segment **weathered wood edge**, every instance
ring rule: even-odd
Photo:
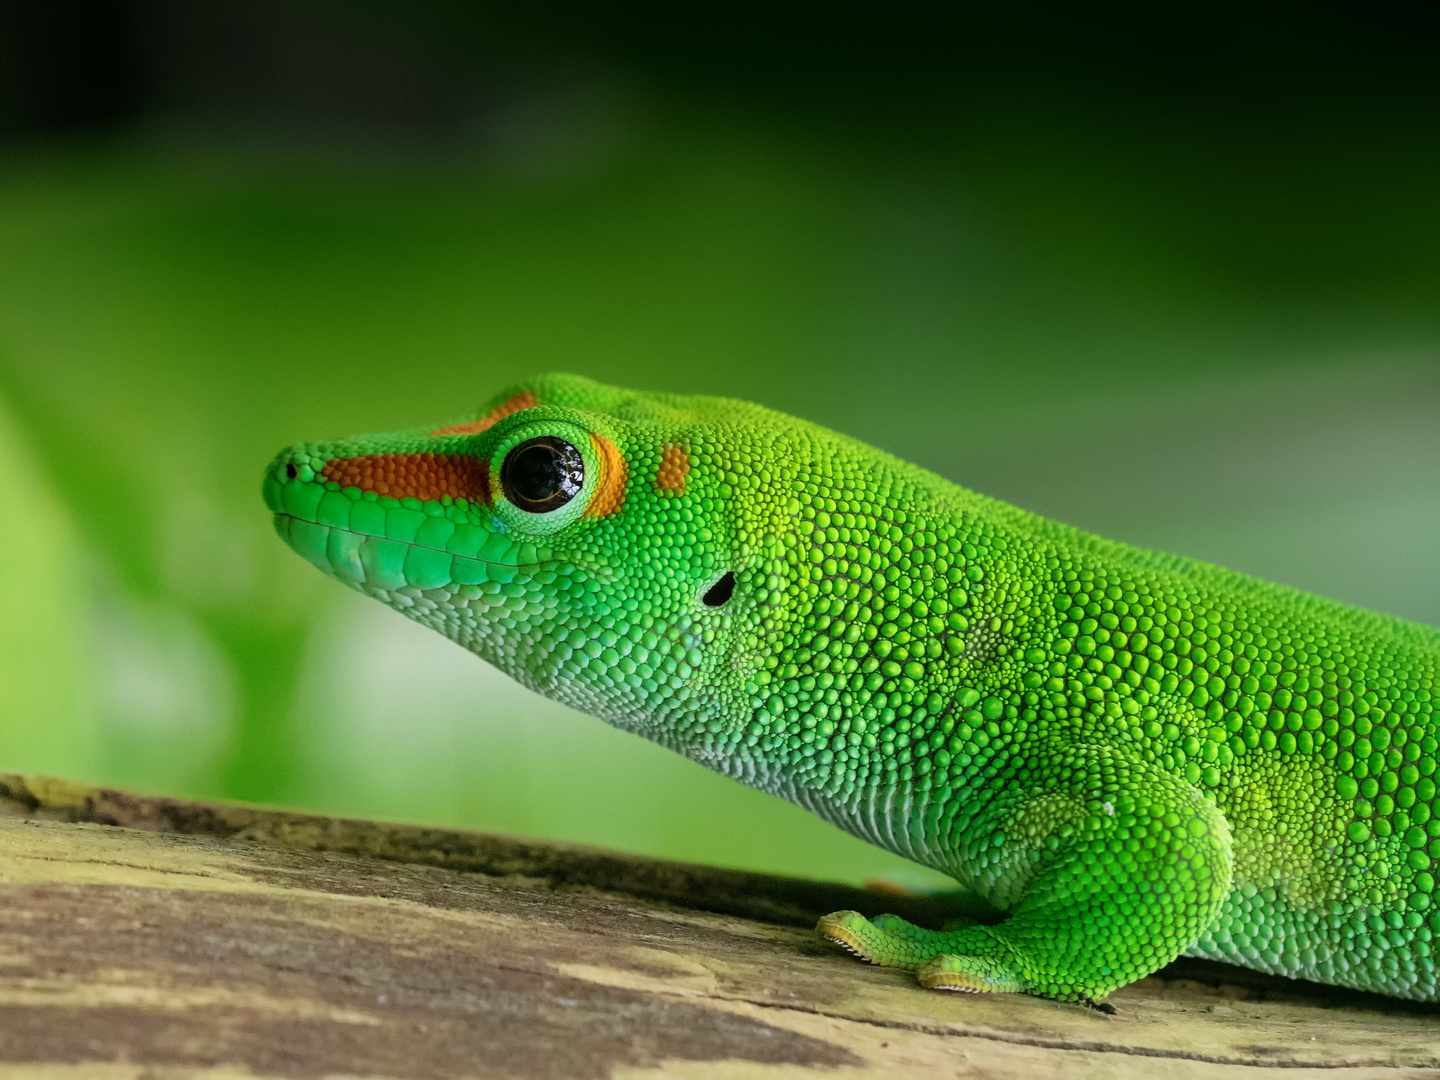
[[[1075,1077],[1228,1075],[1231,1069],[1284,1068],[1289,1076],[1440,1077],[1437,1009],[1188,960],[1117,993],[1118,1017],[1022,996],[950,997],[919,992],[905,974],[853,964],[805,933],[762,922],[808,923],[806,903],[892,909],[908,898],[511,837],[321,817],[256,807],[148,797],[49,778],[0,773],[0,809],[14,876],[3,910],[11,938],[0,950],[9,967],[0,994],[0,1076],[34,1078],[37,1063],[95,1062],[146,1061],[139,1073],[95,1075],[94,1080],[146,1080],[151,1066],[244,1064],[253,1074],[316,1080],[334,1073],[453,1080],[476,1070],[434,1066],[435,1046],[509,1041],[526,1067],[491,1069],[498,1077],[578,1075],[537,1059],[528,1037],[563,1056],[582,1044],[589,1074],[627,1080],[909,1075],[1013,1078],[1064,1070]],[[759,1021],[765,1030],[736,1029],[709,1051],[689,1037],[732,1023],[713,1012]],[[648,1062],[660,1020],[680,1060],[632,1073],[621,1065]],[[584,998],[589,1012],[581,1027],[554,1029],[553,1006],[573,1007]],[[784,1042],[795,1059],[775,1072],[758,1061]],[[276,1046],[315,1065],[270,1067]],[[679,1003],[699,1007],[682,1024],[660,1017]],[[467,1018],[451,1012],[455,994],[475,998]],[[591,1063],[593,1037],[615,1058]],[[50,1080],[92,1080],[61,1071]]]
[[[0,772],[0,814],[28,816],[45,820],[118,826],[146,831],[255,842],[278,849],[334,853],[469,872],[544,880],[552,888],[594,888],[702,911],[809,929],[826,913],[850,908],[871,915],[888,911],[935,929],[959,914],[997,922],[999,917],[979,899],[964,894],[912,895],[647,857],[579,844],[476,831],[326,816],[238,802],[191,800],[147,794],[47,776]],[[1180,980],[1241,989],[1254,998],[1302,999],[1330,1005],[1433,1013],[1433,1006],[1288,979],[1213,961],[1181,957],[1153,976],[1165,982]]]
[[[937,926],[960,913],[984,917],[989,913],[980,902],[960,894],[937,896],[901,895],[849,886],[640,856],[590,846],[492,833],[332,817],[235,802],[206,802],[151,795],[38,775],[0,773],[0,812],[58,821],[103,824],[150,831],[251,841],[283,849],[331,852],[501,876],[512,875],[543,879],[556,888],[591,887],[669,902],[674,905],[793,926],[812,927],[823,914],[838,910],[891,911],[920,924]]]
[[[781,1080],[945,1076],[958,1080],[1014,1080],[1055,1075],[1087,1080],[1164,1076],[1193,1080],[1280,1068],[1291,1078],[1385,1080],[1440,1075],[1436,1029],[1419,1018],[1317,1008],[1313,1002],[1258,1003],[1245,993],[1149,980],[1121,992],[1118,1017],[1017,995],[954,996],[922,992],[905,974],[854,963],[800,931],[595,889],[554,890],[542,879],[490,875],[229,840],[6,815],[0,818],[0,1077],[16,1080],[239,1080],[245,1076],[311,1080],[350,1076],[384,1080]]]

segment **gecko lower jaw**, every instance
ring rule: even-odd
[[[450,551],[413,541],[399,540],[312,521],[282,512],[273,514],[277,533],[299,554],[327,574],[353,586],[392,591],[408,587],[425,590],[453,585],[500,588],[534,573],[563,572],[567,568],[581,568],[572,562],[550,558],[522,561],[527,546],[492,533],[482,549],[473,554]]]

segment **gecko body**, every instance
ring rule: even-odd
[[[742,401],[619,390],[573,376],[547,375],[508,390],[465,419],[442,426],[289,447],[268,467],[263,489],[281,537],[324,572],[452,638],[530,688],[796,803],[857,836],[944,872],[1006,914],[1000,924],[923,929],[895,917],[838,912],[820,921],[823,934],[873,962],[913,970],[926,987],[1094,1002],[1186,952],[1285,975],[1415,999],[1436,1001],[1437,714],[1440,632],[1192,561],[1104,540],[980,495],[840,434]]]

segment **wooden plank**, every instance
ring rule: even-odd
[[[147,831],[77,821],[109,798],[75,785],[6,776],[0,823],[0,1076],[139,1080],[148,1076],[613,1077],[737,1078],[926,1076],[967,1077],[1440,1076],[1440,1009],[1253,976],[1217,965],[1185,965],[1117,992],[1118,1016],[1016,995],[953,996],[919,990],[907,975],[864,966],[790,923],[703,910],[705,873],[579,848],[431,829],[417,859],[397,859],[415,837],[408,827],[347,823],[240,807],[208,807],[228,835]],[[510,853],[499,865],[537,872],[490,873],[444,865],[452,852],[482,852],[491,841]],[[134,819],[173,824],[173,802],[127,796]],[[605,886],[600,865],[651,891],[660,880],[685,902]],[[781,878],[757,883],[763,904],[804,908]],[[359,836],[387,856],[321,850],[327,838]],[[853,890],[873,913],[892,901]],[[589,865],[579,882],[557,869]],[[742,905],[732,880],[721,902]],[[533,849],[525,864],[507,843]]]

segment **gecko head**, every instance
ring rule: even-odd
[[[694,752],[732,727],[752,699],[765,655],[759,647],[768,609],[783,597],[784,537],[793,527],[795,507],[783,495],[782,472],[791,467],[783,426],[801,423],[745,402],[626,391],[573,376],[548,374],[511,388],[459,422],[332,442],[296,444],[278,455],[265,473],[264,494],[281,538],[322,571],[450,637],[528,686],[592,714]]]

